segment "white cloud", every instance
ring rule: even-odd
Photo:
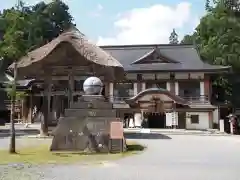
[[[194,19],[191,16],[190,12],[191,8],[191,4],[187,2],[182,2],[174,7],[158,4],[152,6],[147,8],[141,8],[133,9],[126,13],[122,14],[118,14],[117,19],[114,23],[114,28],[116,32],[115,36],[111,37],[98,37],[98,45],[121,44],[138,44],[161,43],[168,43],[168,39],[171,32],[173,28],[179,29],[184,28],[184,26]]]
[[[91,12],[90,11],[90,16],[94,17],[98,17],[101,16],[102,10],[103,10],[103,6],[101,4],[97,4],[97,6],[95,10]]]
[[[99,5],[98,3],[97,8],[100,12],[103,8],[104,7],[100,4]]]

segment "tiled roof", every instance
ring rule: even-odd
[[[123,66],[125,71],[183,71],[205,71],[209,72],[214,71],[228,70],[229,67],[222,66],[217,66],[204,63],[201,59],[197,51],[193,45],[171,45],[167,44],[163,45],[159,44],[158,45],[154,44],[155,45],[133,45],[111,46],[100,46],[109,53],[120,62]],[[157,48],[161,56],[172,61],[167,63],[152,63],[146,64],[146,62],[143,63],[135,62],[143,59],[143,57],[146,61],[147,56],[152,54]],[[151,61],[150,59],[149,57],[149,61]]]

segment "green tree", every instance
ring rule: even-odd
[[[195,44],[195,38],[196,40],[195,36],[197,35],[193,34],[191,35],[185,35],[181,41],[180,43],[183,44]]]
[[[10,9],[5,9],[0,15],[0,31],[2,34],[2,40],[0,43],[0,57],[1,57],[10,64],[16,59],[18,59],[28,52],[41,46],[45,44],[55,38],[64,31],[68,29],[73,26],[72,22],[73,18],[68,11],[69,9],[67,5],[60,0],[53,0],[52,2],[47,4],[43,2],[41,2],[31,7],[30,6],[26,6],[21,2],[18,8],[14,7]],[[13,21],[17,21],[16,25],[13,26]]]
[[[234,0],[216,0],[214,1],[207,1],[207,14],[201,19],[200,24],[196,27],[196,31],[191,35],[186,35],[183,39],[181,43],[191,42],[191,41],[195,43],[203,60],[204,60],[211,64],[218,65],[231,66],[235,72],[240,72],[240,63],[239,59],[240,53],[240,33],[240,24],[239,3]],[[214,82],[215,86],[218,86],[224,89],[224,94],[218,96],[220,97],[224,97],[224,99],[229,99],[232,94],[232,85],[226,77],[222,76],[218,76]],[[212,6],[209,6],[211,2]]]
[[[52,2],[48,3],[41,2],[32,6],[26,6],[21,0],[17,7],[13,7],[9,9],[5,9],[0,15],[0,34],[1,38],[0,45],[0,70],[3,71],[12,63],[18,60],[23,56],[30,51],[35,49],[47,43],[58,36],[64,31],[68,29],[73,26],[73,19],[68,10],[69,10],[68,6],[60,0],[53,0]],[[43,122],[44,126],[43,126],[42,132],[47,133],[47,123]],[[44,118],[45,122],[48,119]]]
[[[178,44],[179,43],[178,39],[178,35],[175,30],[174,28],[170,35],[169,39],[169,43],[172,44]]]
[[[25,16],[21,11],[17,10],[11,10],[5,12],[4,17],[7,24],[3,37],[3,40],[1,44],[0,49],[2,55],[5,60],[7,59],[11,59],[12,61],[16,62],[18,58],[24,55],[25,55],[26,44],[26,40],[24,38],[24,33],[26,26],[26,22],[24,18]],[[14,79],[11,86],[11,90],[10,94],[11,98],[11,134],[9,150],[10,153],[16,153],[15,140],[15,129],[14,125],[15,115],[16,92],[16,68],[14,68]]]

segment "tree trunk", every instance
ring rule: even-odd
[[[15,100],[16,99],[12,98],[11,103],[11,132],[10,143],[10,147],[9,152],[12,153],[16,153],[16,150],[15,145],[16,147],[15,138],[15,128],[14,121],[15,117],[14,119],[15,113]]]
[[[15,110],[16,94],[16,86],[17,70],[17,64],[15,61],[14,68],[14,78],[13,83],[11,89],[11,135],[10,140],[9,153],[16,153],[16,145],[15,140],[16,142],[15,127],[15,121],[14,123],[15,115]]]

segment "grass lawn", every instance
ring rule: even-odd
[[[114,160],[128,156],[136,154],[144,150],[144,146],[141,145],[131,141],[127,141],[127,151],[123,153],[117,154],[87,154],[75,152],[50,152],[49,149],[50,144],[44,144],[26,147],[18,149],[17,154],[9,154],[7,150],[0,150],[0,164],[20,163],[39,164],[55,164],[55,163],[59,164],[64,163],[62,164],[69,163],[77,163],[81,162],[86,163],[97,163],[103,161],[107,161]]]

